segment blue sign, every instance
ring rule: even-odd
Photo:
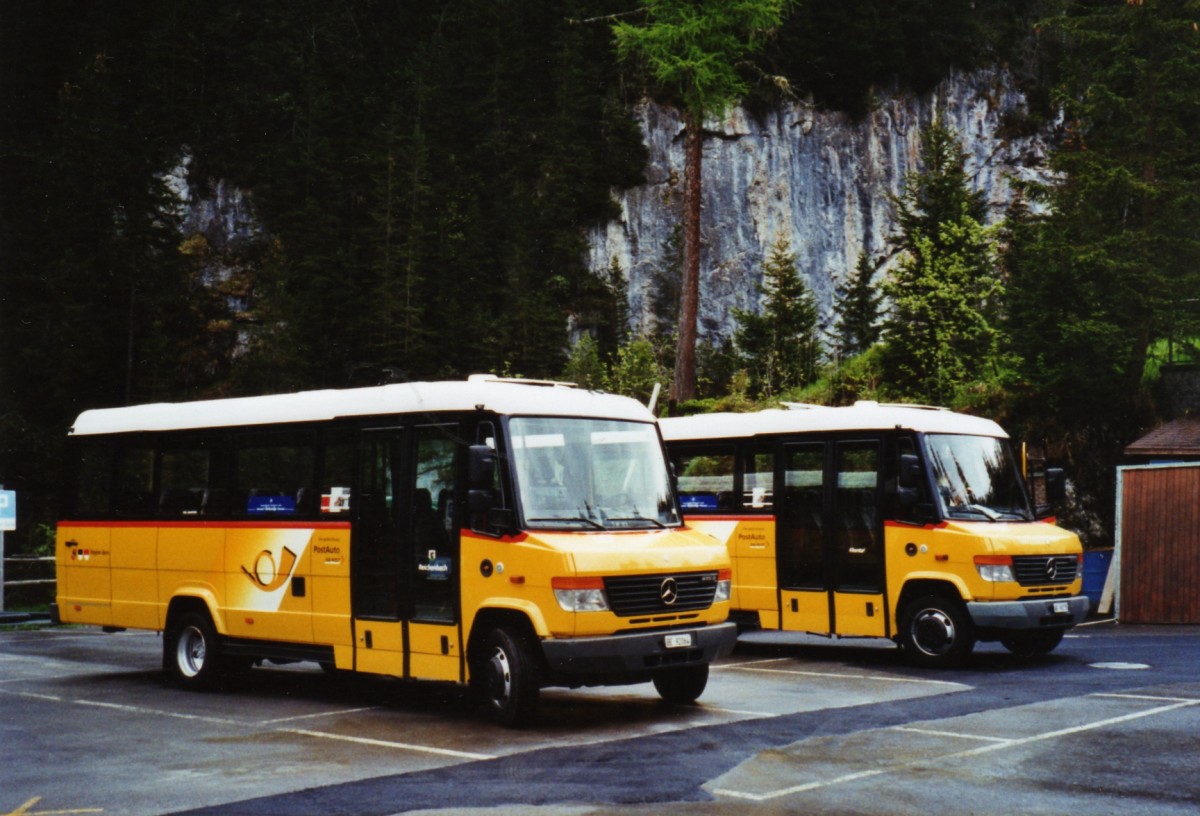
[[[276,495],[266,496],[260,495],[248,497],[247,512],[251,514],[281,513],[290,514],[296,513],[296,501],[292,496]]]
[[[681,508],[685,510],[706,509],[718,509],[718,499],[716,493],[683,493],[680,497]]]
[[[9,490],[0,490],[0,531],[12,531],[16,530],[16,492]]]

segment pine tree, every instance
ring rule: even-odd
[[[873,283],[875,269],[867,253],[863,251],[859,256],[855,269],[843,287],[839,287],[834,304],[835,326],[835,356],[841,361],[863,353],[877,342],[881,333],[879,322],[882,310],[883,295]]]
[[[953,402],[963,385],[983,377],[997,355],[998,333],[996,322],[1001,285],[996,273],[994,247],[982,224],[985,207],[980,194],[970,191],[964,169],[965,157],[952,131],[937,121],[923,132],[921,156],[923,169],[906,177],[904,190],[894,201],[900,231],[896,239],[904,255],[883,288],[892,305],[884,327],[886,342],[884,368],[891,387],[903,397],[936,403]]]
[[[647,23],[639,27],[622,21],[613,26],[619,54],[625,59],[642,59],[653,77],[680,105],[685,127],[685,165],[683,275],[672,398],[679,402],[693,398],[696,390],[696,354],[699,287],[701,190],[703,122],[707,116],[717,115],[746,91],[747,85],[738,72],[741,63],[761,47],[766,33],[780,24],[785,3],[780,0],[649,0],[643,5]]]
[[[818,324],[819,314],[814,300],[796,268],[796,258],[786,238],[779,238],[773,246],[763,268],[763,283],[757,288],[763,299],[762,314],[741,310],[733,310],[738,325],[734,337],[735,343],[744,359],[759,392],[765,396],[776,395],[790,388],[806,385],[815,379],[822,355]]]

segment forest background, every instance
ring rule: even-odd
[[[476,372],[569,379],[645,398],[654,382],[671,384],[677,334],[681,247],[666,245],[653,327],[632,333],[622,269],[586,267],[585,230],[618,215],[611,191],[641,184],[647,156],[632,109],[641,98],[680,104],[643,59],[618,57],[613,25],[650,25],[644,6],[689,8],[701,22],[728,3],[618,0],[341,0],[334,2],[199,0],[0,0],[0,484],[19,491],[21,522],[8,551],[38,552],[50,545],[64,435],[79,411],[94,407],[463,376]],[[1025,185],[1004,222],[985,227],[953,133],[934,124],[925,132],[921,167],[893,203],[895,261],[883,274],[865,257],[847,276],[833,315],[816,314],[789,251],[801,234],[769,248],[759,311],[741,312],[729,337],[703,338],[697,352],[694,399],[671,410],[748,409],[789,400],[843,404],[861,398],[931,402],[993,417],[1067,468],[1076,488],[1064,518],[1094,546],[1111,542],[1113,471],[1124,445],[1165,416],[1159,367],[1200,361],[1200,0],[858,0],[848,3],[795,0],[732,66],[741,78],[740,101],[752,114],[793,98],[863,117],[881,87],[919,93],[955,71],[1002,64],[1020,82],[1031,109],[1013,129],[1058,128],[1051,185]],[[184,179],[192,190],[231,184],[251,200],[256,228],[219,247],[186,230],[178,191]]]

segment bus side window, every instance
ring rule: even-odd
[[[768,449],[758,450],[751,449],[747,452],[743,486],[743,507],[748,510],[769,511],[774,508],[774,481],[775,459],[774,452]]]
[[[734,490],[735,457],[733,447],[727,445],[672,451],[672,456],[677,479],[680,504],[685,514],[710,512],[733,511],[737,507]]]
[[[211,439],[177,443],[162,447],[160,454],[159,515],[166,517],[209,515],[221,515],[228,511],[228,496],[225,483],[225,469],[220,463],[219,446]]]
[[[113,495],[113,471],[116,447],[111,444],[78,444],[76,448],[70,480],[70,491],[66,500],[70,515],[77,518],[105,517],[111,512]]]
[[[307,515],[316,509],[315,482],[315,452],[312,435],[308,433],[282,432],[281,433],[249,434],[238,440],[235,456],[235,510],[241,514],[256,516],[290,516]]]
[[[327,432],[324,437],[322,474],[319,489],[319,507],[321,515],[346,515],[351,511],[354,476],[355,453],[357,448],[357,436],[355,432],[342,430]]]
[[[144,517],[153,514],[155,508],[154,489],[154,474],[155,452],[152,446],[128,445],[122,447],[118,453],[116,496],[116,511],[119,516]]]

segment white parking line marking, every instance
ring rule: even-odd
[[[1011,743],[1012,739],[954,732],[925,729],[901,726],[895,726],[892,730],[922,734],[936,736],[942,736],[954,738],[987,741],[1005,743]]]
[[[258,725],[266,726],[308,719],[313,719],[346,714],[350,714],[370,711],[379,709],[378,706],[336,710],[296,716],[264,720],[258,721]]]
[[[723,789],[714,790],[712,794],[760,802],[849,782],[928,764],[932,761],[940,762],[985,754],[998,750],[1062,737],[1106,727],[1200,704],[1200,699],[1188,699],[1182,701],[1141,711],[1062,729],[1009,740],[939,756],[934,760],[926,758],[918,761],[899,763],[884,769],[878,769],[849,774],[826,780],[820,780],[787,788],[761,793]],[[1109,696],[1096,694],[1087,696]]]
[[[288,733],[338,741],[418,752],[471,760],[483,760],[494,759],[495,755],[473,753],[412,744],[378,740],[368,738],[347,736],[323,732],[300,729],[282,729],[283,733]]]
[[[82,699],[71,699],[55,695],[38,694],[30,692],[17,692],[0,689],[0,694],[4,694],[43,701],[104,708],[131,713],[156,715],[186,720],[208,722],[220,724],[244,726],[245,723],[230,719],[188,714],[134,706]]]
[[[1161,702],[1200,703],[1200,698],[1171,697],[1151,695],[1144,695],[1121,693],[1095,693],[1088,696],[1110,698],[1142,700]]]
[[[245,726],[246,723],[236,720],[200,715],[196,715],[106,702],[77,699],[67,701],[74,704],[111,709],[130,713],[154,715],[186,720],[238,726]]]
[[[921,678],[914,678],[872,675],[862,675],[843,673],[809,671],[793,669],[776,669],[744,664],[722,667],[727,669],[753,672],[841,679],[864,680],[868,681],[949,686],[964,690],[971,688],[964,684],[951,681],[933,680]]]
[[[717,795],[754,801],[764,801],[785,796],[881,775],[889,771],[885,769],[863,771],[845,775],[828,780],[812,782],[762,794],[721,789],[712,792]]]

